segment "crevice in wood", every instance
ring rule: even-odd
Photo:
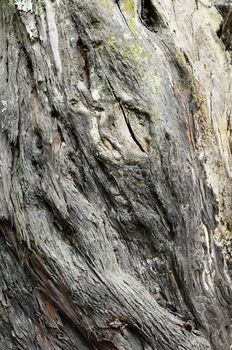
[[[152,1],[153,0],[141,0],[141,12],[140,17],[141,15],[141,19],[144,24],[149,30],[157,33],[160,27],[165,27],[163,20],[161,16],[154,5]]]

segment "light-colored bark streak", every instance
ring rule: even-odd
[[[55,16],[55,9],[50,0],[46,0],[45,3],[46,8],[47,22],[49,34],[49,41],[52,49],[54,60],[58,75],[60,78],[62,71],[62,64],[59,49],[59,37]]]

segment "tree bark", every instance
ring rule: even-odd
[[[153,0],[2,0],[0,4],[1,27],[0,114],[0,349],[86,350],[95,349],[128,350],[231,349],[231,272],[232,264],[231,165],[232,139],[231,116],[231,9],[228,1]]]

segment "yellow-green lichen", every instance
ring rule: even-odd
[[[136,69],[137,73],[137,77],[140,83],[144,88],[148,88],[153,93],[157,92],[159,88],[157,79],[156,75],[145,68],[151,58],[149,52],[142,48],[138,43],[131,39],[126,41],[126,44],[121,45],[115,35],[109,37],[107,44],[112,49],[120,55],[123,59],[127,61],[129,65]]]
[[[100,6],[105,6],[107,4],[107,0],[100,0],[99,3]]]
[[[134,16],[135,13],[135,9],[134,0],[124,0],[123,3],[123,7],[125,11],[128,15],[129,16]]]
[[[111,0],[99,0],[99,6],[105,9],[107,12],[112,13],[113,9],[113,1]]]
[[[128,53],[131,58],[143,58],[147,57],[147,52],[142,48],[138,45],[133,42],[132,42],[127,46],[128,48]]]
[[[136,29],[136,23],[134,18],[130,18],[129,21],[129,26],[132,32],[133,30],[133,33]]]
[[[44,1],[45,0],[38,0],[36,4],[36,8],[35,12],[38,17],[39,15],[39,17],[43,15],[45,6]]]
[[[127,40],[126,45],[120,45],[118,40],[116,36],[114,35],[113,35],[109,37],[107,42],[108,46],[109,46],[123,57],[140,65],[143,65],[142,60],[143,59],[147,57],[148,53],[142,48],[132,40]]]
[[[128,18],[128,24],[132,32],[133,30],[133,33],[136,29],[135,14],[135,7],[134,0],[124,0],[123,5],[123,9],[126,14]]]

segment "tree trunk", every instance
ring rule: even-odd
[[[0,0],[1,27],[0,114],[0,349],[86,350],[95,349],[128,350],[231,349],[231,272],[232,266],[231,163],[232,141],[231,112],[231,50],[232,16],[229,1],[191,0],[7,0]]]

